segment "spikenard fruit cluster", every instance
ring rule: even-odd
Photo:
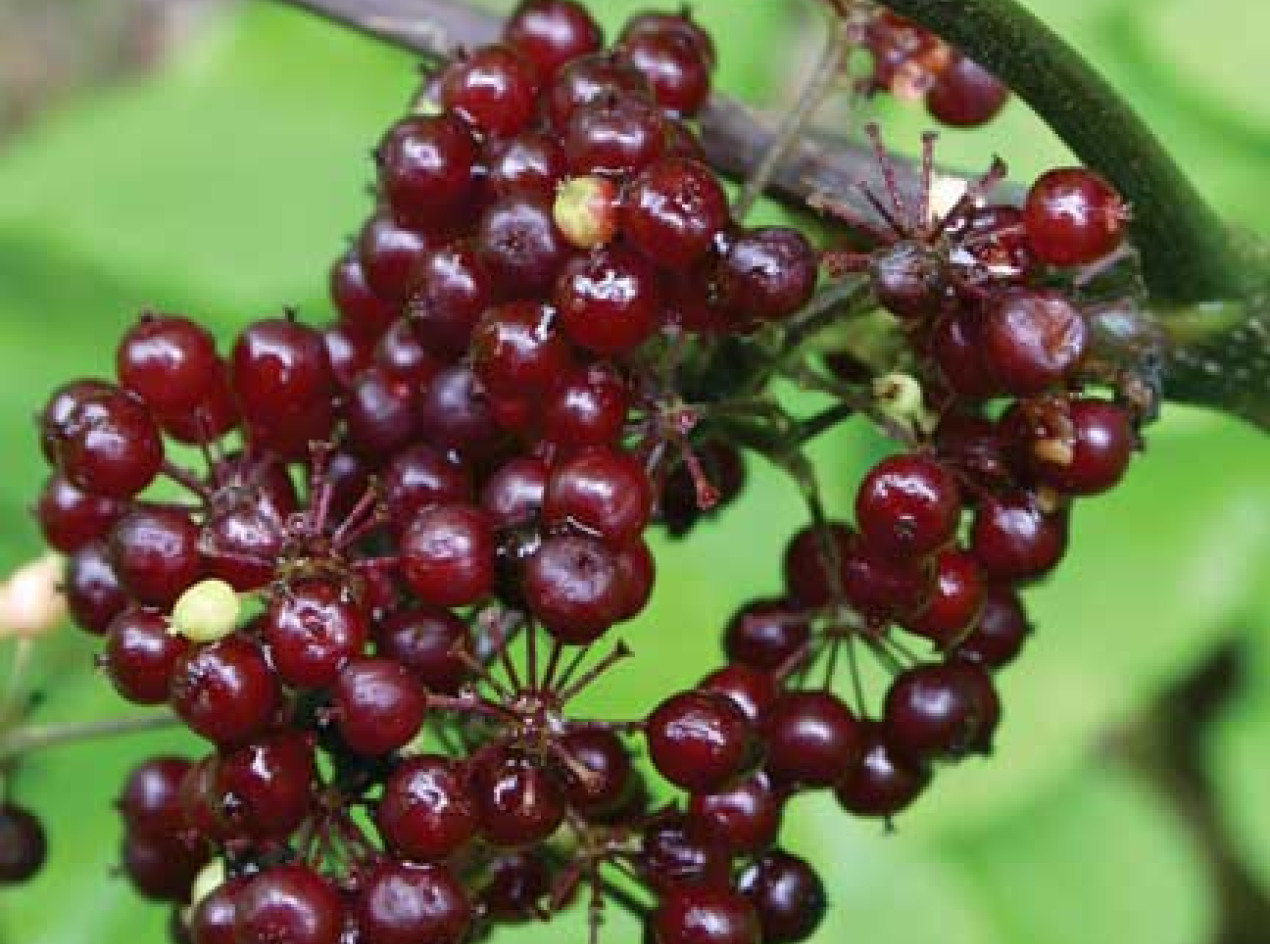
[[[69,557],[65,588],[76,624],[103,639],[102,672],[128,702],[169,707],[209,748],[201,758],[154,757],[137,766],[122,790],[123,869],[142,896],[175,905],[174,936],[200,944],[460,944],[503,924],[548,919],[584,897],[596,928],[606,901],[644,911],[657,944],[780,944],[808,939],[826,908],[815,867],[780,845],[782,810],[805,791],[833,791],[846,813],[889,820],[925,791],[937,767],[989,749],[1000,709],[992,676],[1017,656],[1030,629],[1018,589],[1052,571],[1065,553],[1072,500],[1114,487],[1137,447],[1137,412],[1124,398],[1086,392],[1110,376],[1094,355],[1077,283],[1120,249],[1126,209],[1102,180],[1083,169],[1054,170],[1035,182],[1022,209],[990,202],[998,166],[944,213],[905,203],[885,153],[871,220],[824,200],[858,247],[817,249],[794,227],[748,228],[731,217],[726,189],[704,160],[691,120],[708,98],[715,46],[690,18],[652,13],[632,19],[609,51],[588,12],[568,0],[530,0],[508,22],[502,44],[464,52],[443,68],[375,149],[378,203],[329,282],[339,319],[321,329],[286,316],[248,324],[222,357],[208,332],[185,316],[144,314],[119,343],[115,380],[76,379],[53,394],[39,424],[51,473],[37,511],[49,544]],[[823,263],[831,278],[861,278],[903,342],[896,373],[881,385],[849,354],[795,349],[797,369],[898,437],[899,450],[864,475],[851,521],[815,518],[784,547],[784,595],[745,604],[722,632],[726,661],[689,691],[653,692],[645,719],[580,717],[574,698],[629,654],[614,629],[641,612],[654,588],[655,562],[644,535],[654,525],[681,534],[742,491],[745,463],[727,422],[757,400],[751,382],[815,294]],[[966,126],[992,118],[1006,93],[984,70],[889,13],[865,22],[861,41],[875,53],[869,92],[921,89],[934,116]],[[15,806],[0,812],[0,882],[26,878],[44,856],[38,823]],[[873,658],[890,677],[884,693],[861,690],[856,654]],[[883,388],[909,392],[912,403],[883,407]],[[858,684],[839,684],[840,654]]]

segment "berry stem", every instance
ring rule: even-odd
[[[166,713],[141,717],[88,722],[74,722],[19,726],[0,736],[0,765],[26,754],[48,748],[178,727],[181,722],[173,715]]]

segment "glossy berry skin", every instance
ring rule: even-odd
[[[1050,572],[1060,561],[1066,552],[1068,536],[1066,512],[1047,514],[1025,493],[986,499],[976,513],[970,535],[970,551],[991,580],[1013,582],[1038,578]]]
[[[538,296],[548,291],[569,252],[568,242],[555,223],[551,203],[548,199],[527,193],[515,193],[497,200],[488,207],[477,224],[474,240],[479,259],[501,290],[510,295],[527,297]]]
[[[740,875],[737,888],[754,906],[760,922],[764,944],[798,944],[811,938],[823,920],[827,907],[827,894],[820,877],[809,863],[801,858],[776,849],[759,858]]]
[[[793,536],[786,547],[783,563],[785,583],[791,602],[810,608],[823,606],[835,600],[835,589],[841,578],[835,576],[833,563],[841,564],[853,550],[854,536],[850,528],[840,523],[831,523],[822,530],[806,527]]]
[[[451,695],[456,694],[472,671],[456,653],[471,648],[470,630],[464,622],[448,610],[440,607],[418,606],[398,610],[378,623],[376,629],[377,653],[406,667],[428,690]]]
[[[835,794],[840,806],[853,815],[875,818],[890,818],[907,808],[924,792],[931,778],[928,768],[920,762],[915,763],[897,754],[887,741],[883,724],[867,719],[862,725],[864,751],[861,758],[836,785]]]
[[[241,332],[233,348],[231,363],[233,387],[244,416],[250,422],[266,425],[292,420],[331,395],[336,387],[321,334],[309,327],[287,319],[273,319],[256,322]]]
[[[524,192],[544,199],[554,199],[568,176],[568,162],[560,143],[556,137],[542,131],[529,131],[508,140],[491,142],[486,149],[486,170],[485,186],[496,198]]]
[[[387,132],[376,152],[380,183],[384,196],[398,217],[421,228],[446,226],[457,212],[467,207],[474,196],[476,187],[475,166],[479,157],[478,146],[463,121],[451,116],[420,116],[402,119]]]
[[[827,787],[839,780],[863,755],[863,743],[859,722],[841,700],[831,693],[811,691],[789,691],[777,698],[764,714],[762,726],[768,749],[765,768],[778,785],[799,784],[811,787]]]
[[[435,247],[435,239],[417,230],[401,225],[388,211],[380,211],[368,219],[361,229],[356,243],[357,257],[368,286],[375,295],[387,301],[398,311],[416,288],[417,272],[423,260]]]
[[[721,884],[680,886],[665,893],[650,920],[654,941],[658,944],[759,944],[762,939],[761,928],[756,910],[747,898]]]
[[[1136,436],[1129,411],[1117,404],[1095,399],[1074,399],[1065,403],[1054,417],[1049,410],[1031,411],[1018,409],[1019,425],[1015,430],[1027,469],[1037,481],[1070,495],[1088,496],[1105,492],[1116,486],[1124,476],[1136,447]],[[1007,419],[1003,424],[1003,430],[1009,426]]]
[[[161,413],[177,412],[192,409],[205,400],[219,381],[221,365],[216,353],[214,340],[206,330],[189,319],[173,315],[144,315],[121,340],[116,357],[116,368],[120,384],[140,397],[154,410]]]
[[[173,710],[195,733],[221,746],[240,744],[262,733],[271,723],[279,705],[280,695],[274,674],[257,645],[239,636],[231,636],[215,644],[192,650],[178,660],[173,674],[170,693]]]
[[[125,781],[117,806],[125,827],[129,832],[150,834],[160,836],[177,836],[187,827],[180,796],[181,785],[191,766],[187,759],[170,756],[161,756],[148,759],[132,769]]]
[[[38,819],[29,811],[11,803],[0,804],[0,887],[20,885],[34,878],[42,868],[47,856],[47,840],[44,828]]]
[[[904,560],[884,556],[871,548],[866,542],[856,538],[842,560],[841,581],[845,599],[866,619],[877,625],[894,620],[924,605],[933,590],[934,571],[928,559]]]
[[[406,760],[391,773],[385,782],[383,796],[375,811],[376,825],[387,846],[397,855],[409,860],[421,862],[442,860],[461,848],[475,835],[478,825],[477,812],[463,772],[455,763],[446,758],[433,755],[420,755]]]
[[[355,247],[338,259],[331,268],[328,281],[329,295],[339,315],[340,325],[361,339],[374,339],[381,335],[399,317],[397,307],[374,293],[368,283]]]
[[[251,880],[238,896],[235,922],[237,944],[339,944],[345,920],[345,906],[337,890],[321,876],[304,865],[281,865],[261,873]]]
[[[628,587],[624,586],[625,574],[618,553],[597,540],[583,536],[559,535],[544,540],[525,565],[523,581],[524,598],[530,609],[550,635],[562,642],[574,645],[585,645],[594,641],[622,618],[624,611],[629,608]]]
[[[202,569],[199,547],[200,530],[185,513],[163,508],[137,508],[125,516],[116,525],[111,534],[111,552],[116,571],[121,582],[133,598],[144,604],[165,608],[170,606],[184,591],[198,580]]]
[[[495,396],[524,396],[541,395],[558,385],[572,366],[572,358],[568,344],[560,330],[560,320],[552,306],[532,301],[520,301],[488,310],[475,328],[471,343],[473,369],[487,391]]]
[[[516,923],[535,919],[541,901],[552,892],[553,879],[550,868],[542,856],[529,852],[509,852],[496,857],[489,865],[487,879],[479,894],[480,904],[492,919],[500,923]]]
[[[416,444],[398,452],[381,474],[380,484],[392,521],[406,523],[429,506],[462,503],[471,500],[473,487],[470,471],[467,465],[426,444]]]
[[[984,311],[981,339],[985,361],[989,372],[1002,389],[1015,396],[1031,396],[1064,384],[1080,365],[1088,345],[1088,328],[1081,314],[1064,295],[1052,290],[1018,290],[1004,291],[991,300]]]
[[[178,660],[189,650],[189,644],[183,637],[170,633],[167,619],[161,611],[129,607],[112,620],[106,634],[106,642],[102,665],[107,676],[121,696],[137,705],[160,705],[167,700],[172,677]]]
[[[687,117],[697,114],[709,97],[711,64],[702,54],[701,48],[685,35],[667,32],[657,33],[646,30],[625,38],[620,47],[621,52],[647,79],[652,88],[655,101],[663,110]]]
[[[414,290],[408,302],[408,315],[417,341],[430,355],[451,362],[466,352],[473,331],[480,317],[494,300],[496,287],[469,241],[450,243],[427,254],[417,265],[414,272]]]
[[[693,793],[710,793],[722,790],[745,771],[754,754],[751,725],[741,708],[725,696],[709,692],[689,691],[672,696],[660,704],[647,719],[645,732],[651,760],[660,774],[673,784]]]
[[[69,555],[90,542],[107,536],[115,523],[124,513],[125,505],[113,499],[84,492],[58,474],[53,474],[46,481],[39,498],[35,513],[45,540],[54,549]]]
[[[987,589],[982,570],[971,555],[955,548],[949,548],[940,553],[935,562],[935,577],[932,592],[924,604],[901,622],[905,629],[930,640],[937,648],[948,649],[968,634],[980,617]]]
[[[622,378],[612,369],[601,363],[574,370],[543,404],[542,431],[544,439],[559,445],[577,447],[616,445],[623,435],[631,403],[631,392]]]
[[[717,51],[710,33],[694,20],[690,12],[670,13],[655,11],[645,11],[632,16],[625,24],[619,39],[619,45],[624,46],[650,36],[676,36],[692,44],[703,62],[712,70],[717,62]]]
[[[153,902],[174,903],[188,900],[194,880],[207,861],[207,855],[202,849],[177,837],[132,833],[124,835],[121,853],[122,871],[138,894]]]
[[[61,445],[70,430],[70,418],[80,406],[91,401],[111,396],[118,390],[113,384],[103,380],[85,378],[71,381],[55,389],[46,402],[39,416],[38,422],[41,450],[44,457],[50,464],[57,464]]]
[[[719,287],[725,304],[745,318],[760,321],[780,321],[800,310],[810,299],[816,286],[818,271],[817,257],[811,245],[801,233],[789,227],[766,227],[742,232],[730,243],[718,266]]]
[[[352,661],[340,672],[332,693],[332,707],[340,734],[349,748],[363,756],[381,756],[405,746],[420,732],[427,708],[426,695],[422,687],[404,666],[388,659],[363,657]]]
[[[625,248],[614,246],[578,256],[566,263],[556,284],[554,298],[561,317],[564,331],[574,344],[600,355],[619,355],[634,349],[651,336],[658,326],[661,304],[659,281],[654,267],[642,257]]]
[[[959,658],[978,663],[991,670],[999,669],[1016,660],[1032,630],[1022,601],[1017,593],[1007,586],[998,585],[988,588],[982,612],[974,628],[952,651]]]
[[[482,837],[492,845],[502,848],[520,848],[534,845],[548,839],[563,822],[567,809],[567,801],[563,788],[553,773],[523,756],[496,749],[473,762],[470,786],[478,817]]]
[[[733,701],[744,713],[750,721],[757,724],[775,701],[779,693],[778,683],[775,675],[737,663],[733,663],[711,672],[697,686],[700,690],[724,695]]]
[[[270,838],[285,839],[305,821],[314,804],[314,785],[317,774],[313,744],[308,735],[294,731],[284,731],[260,739],[221,755],[216,762],[215,784],[220,798],[219,806],[227,825],[237,833],[257,841]]]
[[[1029,246],[1043,262],[1056,266],[1076,266],[1094,263],[1114,252],[1123,242],[1129,212],[1113,187],[1097,174],[1082,168],[1061,168],[1046,172],[1034,182],[1024,205],[1024,220]]]
[[[488,457],[499,443],[499,430],[492,415],[488,400],[471,370],[463,365],[456,365],[441,371],[421,393],[419,399],[419,421],[429,443],[444,450],[454,450],[467,459]]]
[[[569,63],[560,73],[550,88],[547,99],[547,113],[554,128],[562,133],[566,130],[575,112],[589,105],[615,99],[635,99],[651,102],[652,94],[645,77],[622,57],[609,53],[601,53],[580,58]]]
[[[69,610],[77,626],[94,636],[104,634],[115,617],[127,607],[129,600],[112,563],[108,547],[105,542],[93,541],[83,546],[69,558],[66,572],[65,591]]]
[[[405,577],[422,602],[443,606],[459,606],[474,603],[489,595],[494,585],[495,537],[487,515],[473,506],[460,504],[427,507],[415,516],[402,535],[400,549]]]
[[[571,174],[577,177],[592,175],[620,179],[638,173],[665,154],[669,142],[665,117],[655,106],[636,97],[614,97],[599,99],[575,109],[564,130],[564,146]]]
[[[928,111],[936,120],[949,127],[970,128],[986,125],[1001,112],[1009,98],[1009,88],[991,73],[972,60],[959,55],[937,76],[925,99]]]
[[[782,815],[782,801],[766,774],[759,772],[719,793],[692,795],[687,806],[686,817],[689,834],[700,842],[717,847],[737,856],[758,854],[772,845],[778,836]]]
[[[189,929],[191,944],[236,944],[235,923],[238,895],[248,882],[247,878],[232,878],[227,880],[203,898],[192,910],[189,919]]]
[[[759,600],[744,606],[731,619],[724,633],[724,648],[729,659],[763,671],[776,671],[800,652],[810,639],[810,627],[791,605],[782,600]]]
[[[441,103],[444,108],[466,121],[481,135],[492,137],[509,137],[523,130],[534,116],[539,80],[538,72],[530,61],[509,46],[493,45],[478,49],[468,55],[457,58],[440,76]]]
[[[578,453],[557,464],[551,471],[544,496],[543,519],[546,526],[574,528],[595,536],[615,547],[621,547],[639,537],[650,521],[653,499],[651,485],[641,463],[633,456],[618,449],[594,447]]]
[[[571,807],[587,814],[601,813],[614,807],[624,799],[633,776],[631,756],[621,739],[614,733],[600,729],[577,729],[566,734],[561,740],[561,745],[570,758],[589,774],[585,779],[567,768],[563,771],[566,796]]]
[[[139,398],[123,391],[113,390],[81,401],[69,414],[59,436],[57,446],[58,466],[69,481],[86,492],[118,499],[132,498],[151,484],[159,472],[164,458],[163,443],[156,423]]]
[[[353,905],[353,914],[362,944],[417,944],[424,941],[434,944],[463,944],[472,919],[471,907],[462,886],[448,869],[439,865],[416,866],[395,862],[385,862],[374,868],[365,879]]]
[[[603,40],[601,29],[585,8],[571,0],[531,0],[520,5],[504,27],[504,40],[533,63],[544,80],[550,80],[567,62],[600,50]]]
[[[357,455],[373,461],[389,456],[406,447],[417,436],[419,423],[414,384],[407,380],[398,380],[377,365],[361,372],[348,390],[343,408],[349,446]]]
[[[989,399],[1001,393],[1001,385],[992,373],[983,349],[984,326],[977,312],[964,311],[949,313],[936,322],[932,334],[929,353],[941,382],[952,392],[968,400],[976,401]]]
[[[661,267],[678,272],[689,269],[709,252],[715,238],[728,224],[729,213],[726,195],[712,171],[704,165],[680,158],[666,158],[652,165],[631,183],[627,191],[621,214],[621,230],[632,245]]]
[[[961,502],[960,490],[954,477],[938,462],[921,455],[898,455],[883,460],[867,474],[858,491],[855,504],[856,522],[864,541],[872,548],[887,556],[903,560],[923,557],[941,548],[954,537],[960,520]]]
[[[691,837],[681,816],[672,816],[651,824],[645,829],[642,837],[640,862],[641,876],[655,892],[664,893],[676,887],[706,883],[718,884],[730,880],[731,858],[720,848],[699,842]]]
[[[919,764],[939,760],[956,760],[970,753],[987,753],[999,718],[1000,706],[990,678],[981,667],[965,662],[918,666],[894,678],[885,698],[883,720],[886,742],[910,763]]]

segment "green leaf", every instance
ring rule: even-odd
[[[1216,925],[1214,896],[1197,849],[1178,813],[1137,778],[1104,762],[1088,767],[1014,814],[943,847],[952,860],[961,863],[976,900],[990,913],[1002,941],[1036,944],[1070,944],[1074,941],[1168,944],[1203,944],[1212,940]]]

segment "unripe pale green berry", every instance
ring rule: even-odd
[[[188,588],[179,598],[173,608],[170,619],[170,632],[198,643],[211,643],[230,635],[237,627],[241,614],[241,604],[238,594],[230,584],[220,579],[206,579]]]
[[[572,178],[560,187],[553,208],[553,218],[561,232],[571,244],[581,249],[591,249],[605,245],[613,240],[617,230],[616,187],[610,180],[595,175]]]

